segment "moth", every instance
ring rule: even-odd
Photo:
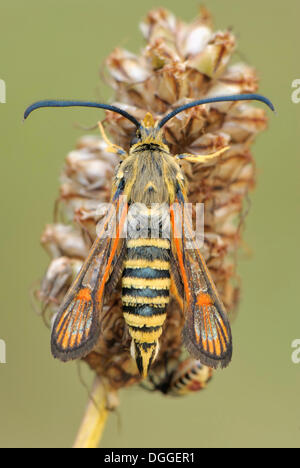
[[[258,100],[275,110],[272,104],[266,97],[256,94],[229,95],[194,101],[174,109],[157,122],[149,112],[141,122],[121,108],[106,104],[77,101],[38,101],[27,108],[24,115],[25,120],[33,110],[44,107],[62,107],[83,106],[104,109],[120,114],[136,126],[136,135],[128,152],[109,141],[100,122],[99,128],[111,152],[120,156],[120,163],[114,178],[110,208],[87,258],[61,305],[52,329],[51,346],[53,356],[63,361],[67,361],[84,357],[94,348],[101,332],[101,320],[104,303],[121,279],[123,312],[132,339],[131,353],[136,362],[140,375],[145,378],[159,351],[159,339],[163,331],[170,295],[174,295],[182,307],[185,318],[183,333],[183,342],[193,358],[210,368],[226,367],[232,359],[232,332],[225,309],[202,255],[199,243],[192,235],[193,230],[192,221],[184,217],[184,208],[187,201],[187,182],[180,166],[182,160],[200,164],[219,157],[228,147],[210,155],[198,155],[186,154],[172,155],[164,139],[164,125],[173,117],[186,109],[205,104],[228,101]],[[162,207],[168,207],[170,232],[165,236],[162,219]],[[138,229],[127,229],[131,212],[131,223],[140,225]],[[149,224],[156,229],[156,236],[152,235]]]
[[[184,396],[205,389],[212,378],[213,370],[209,367],[202,365],[201,361],[190,357],[183,360],[179,363],[175,362],[171,369],[170,366],[170,362],[166,362],[165,371],[157,375],[157,371],[155,374],[150,370],[148,377],[152,387],[146,387],[143,383],[143,388],[150,391],[159,391],[165,395],[176,396]]]

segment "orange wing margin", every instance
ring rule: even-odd
[[[196,240],[191,240],[192,227],[186,218],[182,229],[180,229],[180,233],[175,221],[175,216],[174,209],[172,206],[170,213],[171,217],[172,237],[173,255],[182,279],[184,295],[183,300],[184,304],[185,324],[183,331],[183,341],[192,356],[199,360],[208,367],[217,368],[218,366],[225,367],[230,363],[232,356],[232,338],[230,326],[224,306],[219,296]],[[175,200],[180,209],[182,219],[183,221],[183,207],[184,199],[182,193],[180,199]],[[189,237],[188,241],[192,248],[186,249],[187,233]],[[180,239],[179,234],[182,234]]]
[[[61,305],[52,329],[51,348],[53,356],[63,361],[81,358],[89,353],[97,341],[100,333],[101,323],[100,319],[105,297],[105,293],[111,279],[115,282],[114,266],[124,253],[123,245],[125,241],[121,237],[127,214],[127,203],[121,203],[119,197],[108,212],[101,232],[93,245],[89,254],[80,271]],[[120,221],[117,226],[115,238],[103,238],[103,234],[110,225],[119,217]],[[121,271],[116,272],[120,275]]]

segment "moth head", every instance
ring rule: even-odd
[[[168,148],[165,143],[162,129],[158,127],[159,122],[154,120],[153,116],[149,111],[140,123],[139,127],[137,129],[135,137],[131,140],[131,152],[138,150],[141,145],[153,144],[154,145],[163,146],[166,151],[168,151]]]

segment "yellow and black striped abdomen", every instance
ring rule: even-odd
[[[125,262],[122,280],[122,296],[124,317],[128,325],[130,334],[132,338],[132,352],[133,356],[136,360],[139,371],[145,378],[150,367],[158,352],[158,340],[162,333],[162,327],[166,318],[166,308],[169,302],[170,286],[170,241],[167,239],[138,238],[127,240],[127,256]]]

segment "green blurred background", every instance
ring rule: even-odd
[[[52,221],[53,205],[58,189],[58,180],[65,156],[82,132],[74,128],[73,123],[95,124],[96,110],[42,110],[22,126],[22,112],[29,103],[41,98],[68,98],[109,100],[111,92],[105,85],[99,86],[98,71],[103,59],[118,45],[137,52],[143,44],[137,25],[151,7],[165,6],[186,20],[192,19],[198,11],[199,1],[160,0],[154,1],[47,0],[43,2],[36,0],[1,0],[0,55],[0,76],[7,84],[7,104],[0,104],[1,184],[1,300],[0,337],[7,343],[7,365],[0,365],[0,447],[71,447],[85,407],[88,393],[79,381],[76,365],[58,363],[50,355],[48,331],[32,309],[29,299],[29,289],[43,274],[49,261],[38,242],[45,223]],[[102,447],[300,447],[300,366],[291,362],[292,341],[300,336],[299,285],[299,142],[300,105],[291,103],[292,81],[300,76],[298,44],[300,8],[299,0],[269,1],[207,0],[206,5],[213,14],[217,28],[233,27],[239,41],[239,50],[247,60],[258,69],[261,81],[260,91],[272,99],[279,114],[270,116],[269,130],[258,138],[254,149],[259,171],[258,188],[252,196],[252,210],[247,222],[246,240],[253,250],[251,259],[241,258],[239,271],[243,279],[243,295],[238,318],[234,325],[235,354],[232,364],[226,371],[218,372],[207,391],[189,397],[173,400],[135,388],[122,392],[120,413],[110,416],[102,443]],[[84,379],[91,383],[92,375],[88,369],[83,368]]]

